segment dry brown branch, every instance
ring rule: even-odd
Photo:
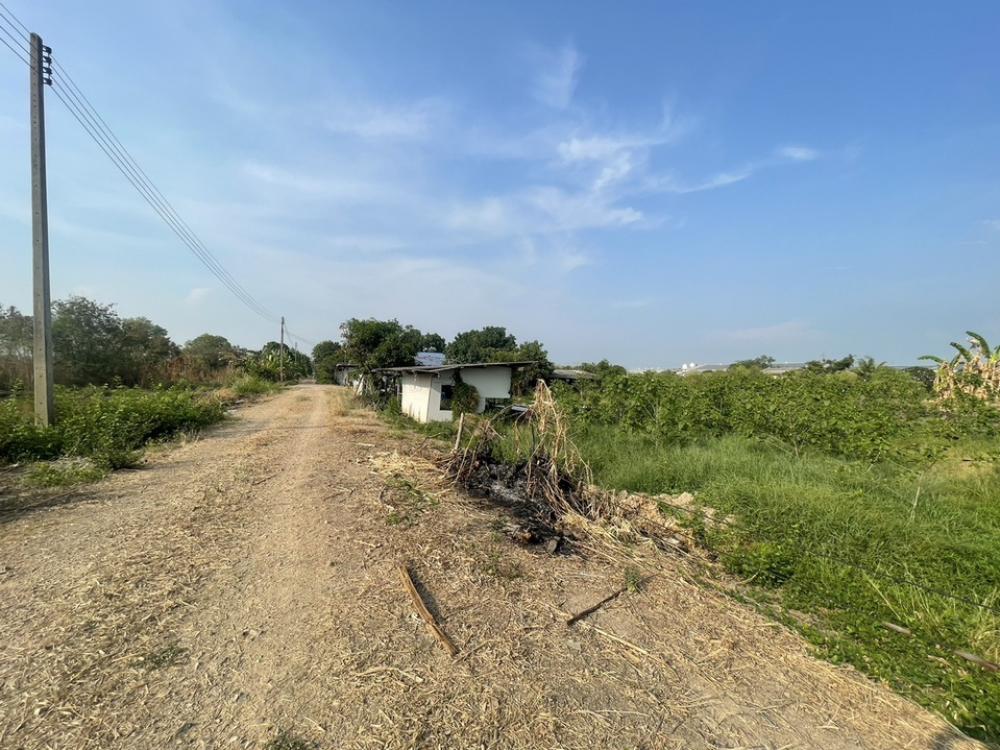
[[[415,586],[407,567],[401,562],[398,566],[401,578],[419,614],[437,639],[453,658],[458,654],[458,649],[441,629],[433,615],[427,608]]]
[[[594,604],[566,619],[566,625],[571,626],[585,617],[599,609],[606,604],[616,599],[627,590],[627,587],[621,587]]]

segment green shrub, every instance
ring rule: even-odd
[[[273,393],[279,390],[280,386],[276,383],[251,374],[245,374],[233,379],[227,386],[237,398],[244,398],[263,395]]]
[[[480,398],[478,390],[473,386],[460,380],[456,380],[453,389],[451,408],[452,414],[456,417],[461,414],[466,413],[476,413],[478,410]]]
[[[681,377],[671,373],[650,373],[610,376],[599,382],[586,384],[580,391],[560,390],[559,399],[578,425],[595,424],[618,425],[668,444],[684,444],[697,439],[732,434],[787,443],[795,452],[813,448],[830,454],[874,460],[903,456],[902,437],[916,428],[928,413],[925,390],[909,375],[886,368],[876,368],[869,377],[860,378],[851,372],[833,375],[804,371],[773,377],[745,367],[730,371]]]
[[[92,387],[80,389],[57,388],[55,398],[57,421],[51,428],[39,428],[34,425],[29,404],[22,399],[10,399],[0,402],[0,460],[51,459],[62,455],[90,457],[101,466],[113,469],[132,465],[138,460],[139,450],[147,442],[168,437],[182,431],[204,428],[224,417],[224,406],[219,400],[194,390],[175,388],[152,390]]]

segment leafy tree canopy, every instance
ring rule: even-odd
[[[855,357],[850,354],[840,359],[827,359],[813,360],[806,363],[805,369],[811,372],[831,374],[850,370],[854,365],[855,361]]]
[[[437,352],[445,353],[446,345],[446,341],[442,336],[436,333],[428,333],[423,335],[420,344],[420,351]]]
[[[627,375],[627,369],[620,365],[610,363],[606,358],[596,363],[583,362],[577,368],[596,375],[599,380],[612,375]]]
[[[761,370],[771,367],[775,364],[775,358],[768,355],[760,355],[760,356],[750,359],[741,360],[733,363],[731,367],[740,367]]]
[[[234,346],[223,336],[205,333],[186,343],[182,350],[182,355],[193,364],[207,370],[213,370],[220,369],[234,362],[237,357],[237,352]]]
[[[508,333],[505,327],[497,326],[487,326],[483,328],[459,333],[447,347],[445,351],[448,362],[457,364],[496,361],[500,352],[515,352],[517,348],[516,338]]]
[[[341,332],[343,343],[342,350],[347,360],[368,371],[383,367],[404,366],[413,364],[415,356],[420,350],[424,337],[419,330],[411,326],[403,326],[395,319],[384,321],[373,319],[361,319],[353,318],[341,324]]]
[[[312,353],[316,380],[320,383],[334,383],[335,366],[346,362],[346,356],[342,343],[327,340],[319,343],[315,346]]]

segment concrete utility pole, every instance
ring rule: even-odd
[[[284,338],[285,320],[282,315],[281,320],[280,347],[279,354],[279,378],[280,382],[284,382]]]
[[[50,48],[43,46],[41,38],[33,32],[30,37],[30,101],[32,192],[33,280],[33,385],[35,421],[39,426],[50,426],[54,420],[52,346],[49,265],[44,109],[44,85],[51,85]]]

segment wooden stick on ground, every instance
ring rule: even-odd
[[[428,609],[416,588],[406,566],[400,562],[398,566],[401,578],[419,614],[437,639],[453,658],[458,654],[458,649],[438,625],[434,617]]]
[[[614,600],[627,590],[627,587],[623,587],[616,590],[604,598],[593,605],[573,615],[566,620],[566,625],[571,626],[588,615],[596,611],[604,605]]]

